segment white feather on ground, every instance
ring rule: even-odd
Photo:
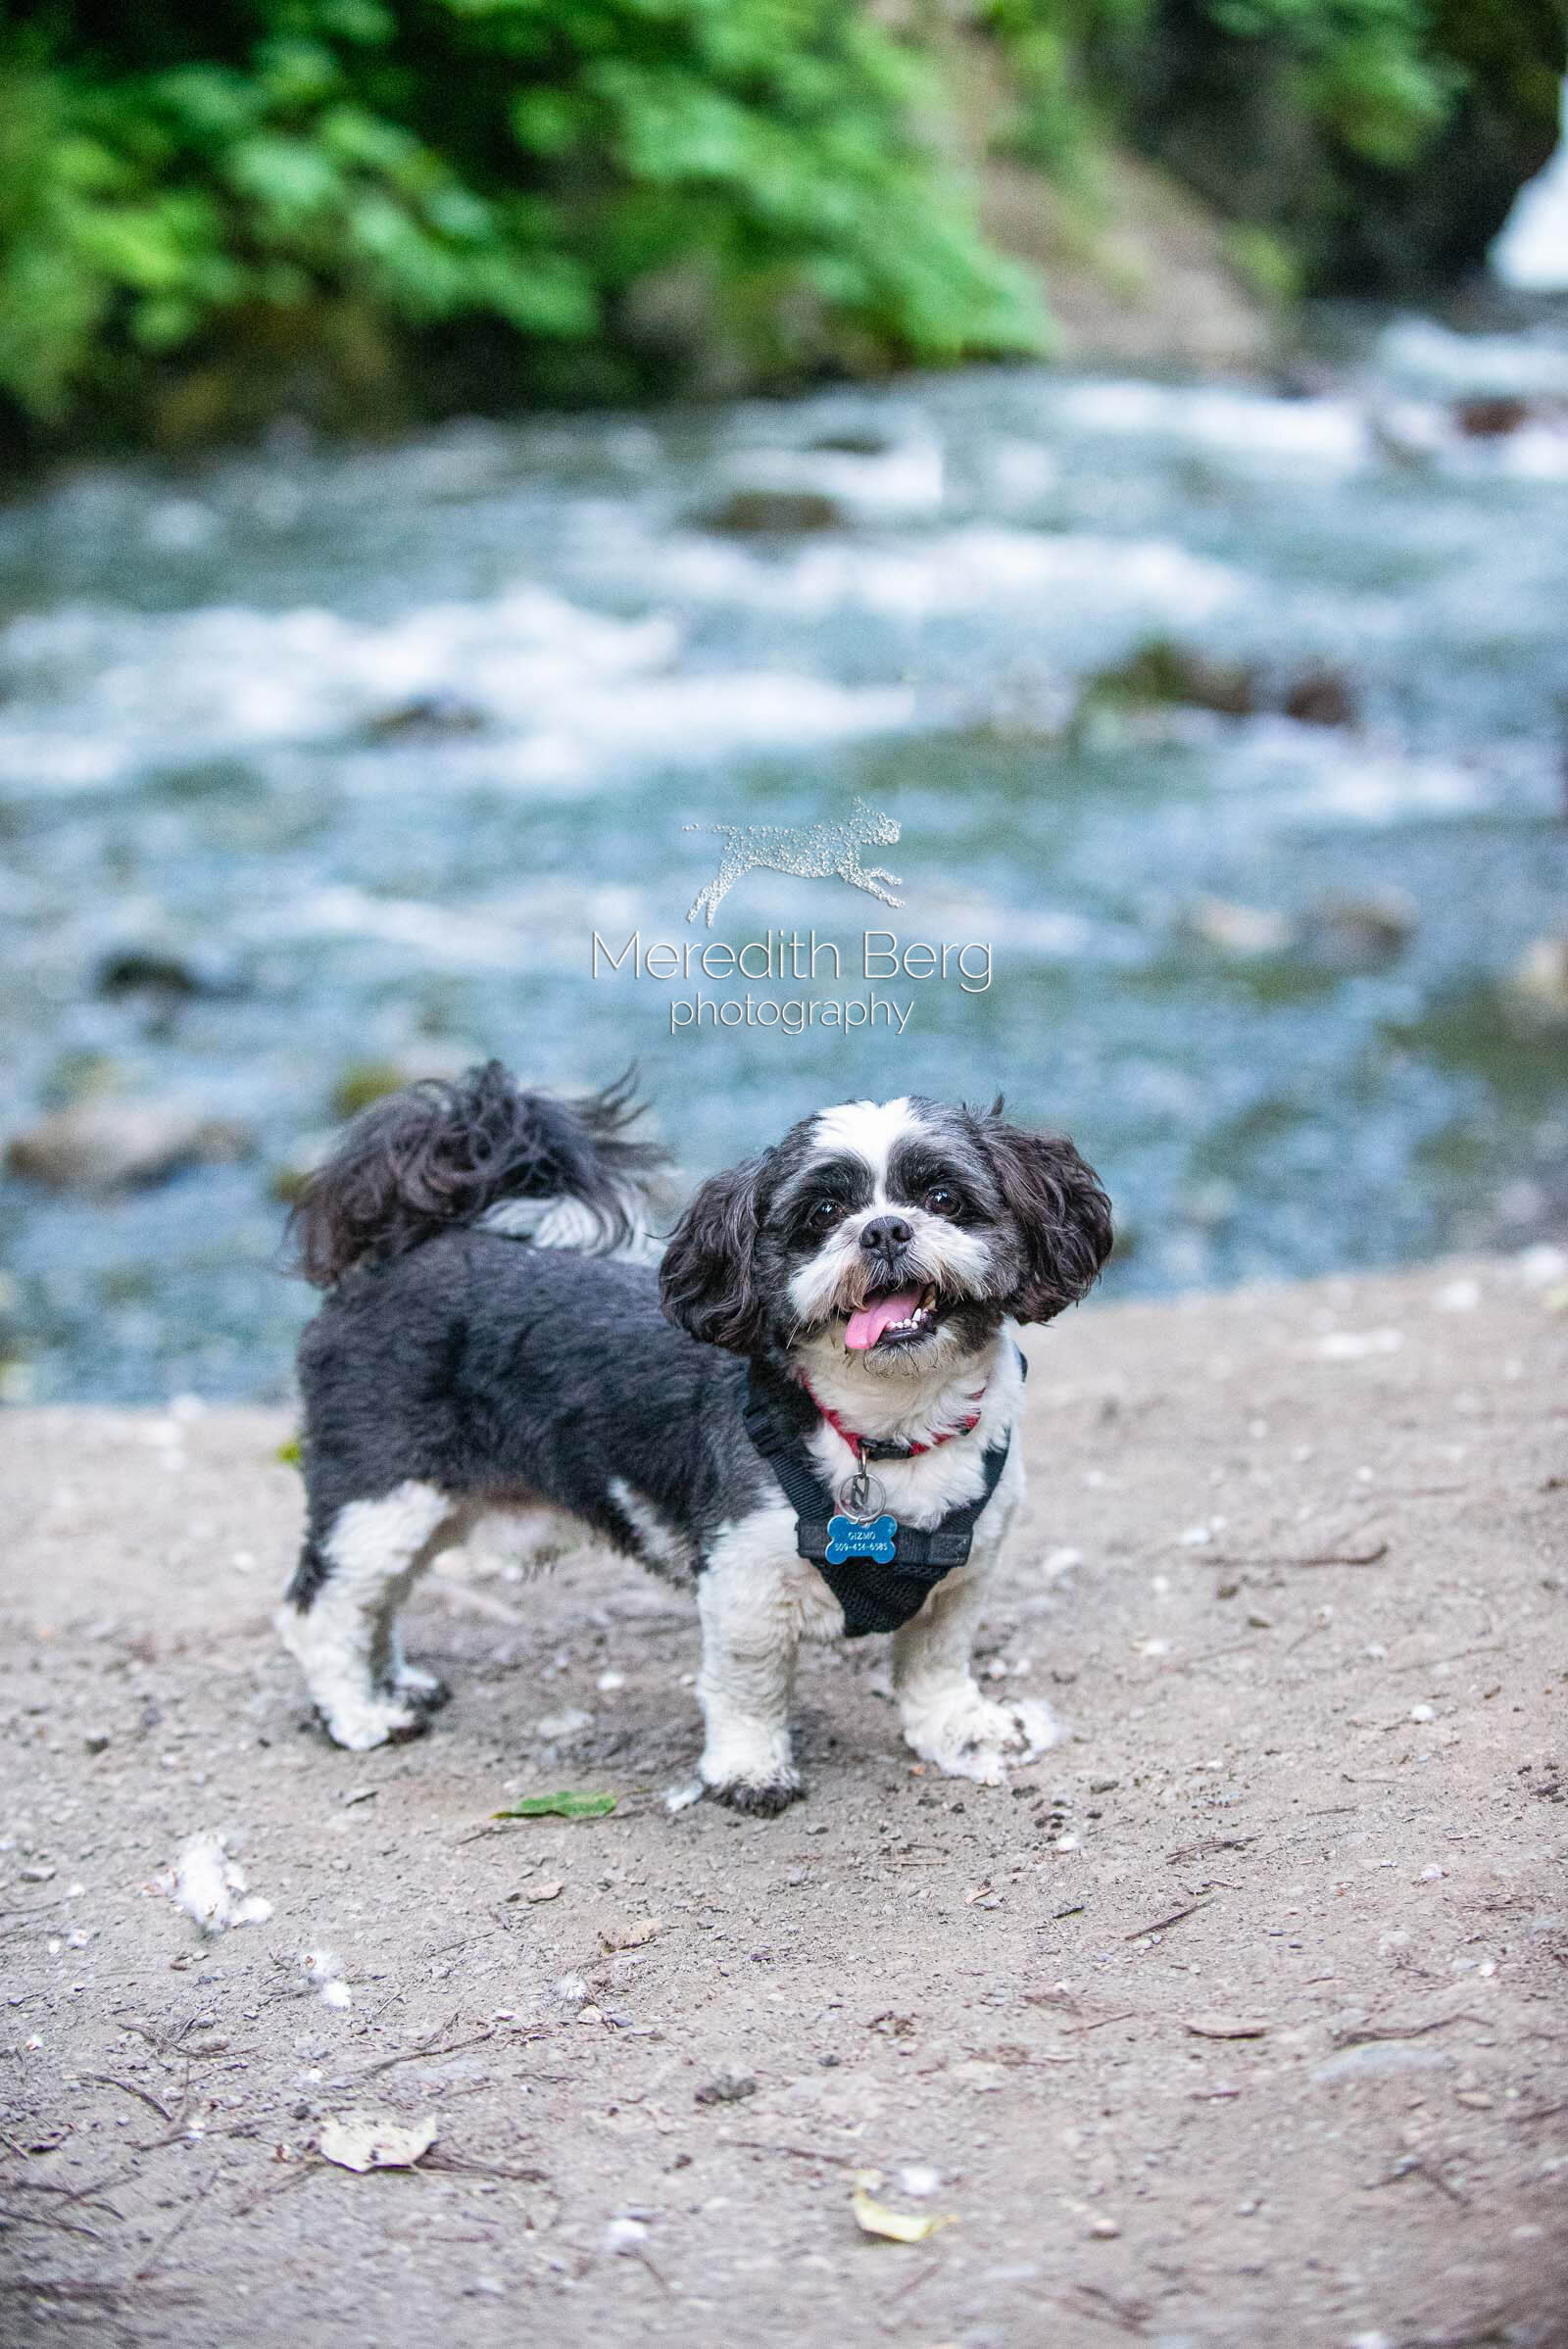
[[[245,1871],[228,1854],[222,1836],[209,1833],[193,1836],[182,1851],[172,1878],[162,1880],[162,1885],[206,1934],[216,1935],[232,1927],[262,1923],[272,1915],[272,1903],[248,1892]]]

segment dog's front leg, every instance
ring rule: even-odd
[[[706,1788],[736,1810],[774,1816],[804,1792],[804,1784],[792,1756],[789,1711],[801,1627],[798,1560],[783,1543],[762,1538],[760,1529],[743,1529],[721,1542],[701,1574],[698,1590],[704,1651],[698,1687],[707,1732],[699,1772]]]
[[[995,1549],[940,1582],[918,1614],[893,1636],[893,1675],[906,1743],[944,1773],[994,1786],[1003,1783],[1007,1763],[1054,1743],[1058,1733],[1048,1706],[1036,1700],[998,1701],[984,1694],[972,1677],[971,1656],[986,1568],[994,1560]]]

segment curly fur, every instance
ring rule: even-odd
[[[397,1258],[448,1227],[472,1223],[506,1199],[571,1197],[589,1212],[598,1232],[594,1252],[612,1252],[632,1236],[632,1204],[641,1186],[666,1163],[658,1145],[627,1137],[626,1130],[642,1112],[633,1095],[634,1071],[576,1102],[519,1088],[499,1060],[492,1060],[452,1082],[427,1079],[378,1101],[357,1117],[322,1165],[310,1175],[288,1221],[299,1271],[317,1286],[329,1290],[356,1264]]]

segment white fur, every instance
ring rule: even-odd
[[[881,1102],[865,1100],[840,1104],[823,1111],[815,1121],[812,1138],[818,1150],[850,1151],[863,1159],[870,1168],[879,1191],[885,1192],[888,1162],[897,1142],[921,1130],[921,1121],[906,1096]]]
[[[312,1696],[336,1743],[362,1751],[415,1732],[421,1724],[416,1698],[435,1692],[438,1683],[404,1663],[395,1624],[396,1612],[419,1571],[435,1551],[455,1513],[448,1495],[412,1478],[381,1499],[352,1502],[338,1513],[321,1547],[332,1570],[304,1611],[285,1600],[275,1619],[279,1635],[300,1665]]]
[[[802,1637],[831,1639],[843,1633],[842,1610],[821,1575],[797,1553],[795,1512],[780,1498],[717,1536],[697,1590],[703,1633],[703,1660],[698,1688],[708,1733],[699,1772],[706,1786],[729,1794],[788,1797],[802,1788],[792,1755],[789,1710],[798,1645]]]
[[[223,1837],[213,1833],[195,1835],[183,1849],[172,1873],[159,1884],[207,1934],[215,1936],[231,1928],[265,1922],[272,1915],[272,1903],[258,1895],[248,1893],[245,1872],[228,1854]]]
[[[968,1566],[943,1579],[919,1613],[893,1637],[893,1678],[906,1743],[948,1776],[961,1776],[992,1786],[1003,1783],[1009,1760],[1029,1759],[1054,1742],[1060,1734],[1047,1706],[1036,1700],[998,1701],[984,1694],[971,1676],[970,1657],[986,1574],[994,1564],[1015,1503],[999,1490],[997,1500],[982,1516]]]
[[[503,1199],[478,1219],[480,1227],[527,1241],[537,1248],[589,1253],[604,1252],[614,1260],[657,1262],[663,1249],[649,1230],[647,1198],[634,1185],[616,1185],[616,1196],[629,1229],[627,1238],[611,1250],[602,1249],[606,1227],[600,1215],[586,1202],[567,1197]]]
[[[654,1571],[683,1579],[693,1572],[696,1562],[691,1544],[678,1528],[670,1524],[649,1500],[619,1476],[607,1479],[607,1491],[635,1533],[641,1557]]]

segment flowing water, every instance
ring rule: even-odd
[[[1521,1244],[1551,1232],[1568,1187],[1568,1033],[1514,1003],[1509,979],[1533,941],[1567,929],[1568,337],[1559,325],[1468,340],[1408,320],[1310,396],[1008,370],[691,415],[454,425],[393,449],[321,451],[301,437],[198,468],[78,470],[0,511],[0,1048],[13,1073],[9,1131],[95,1086],[190,1103],[252,1128],[256,1154],[108,1199],[0,1183],[14,1395],[108,1397],[278,1393],[308,1296],[278,1272],[277,1170],[329,1125],[335,1080],[368,1060],[440,1070],[491,1052],[545,1083],[599,1082],[635,1055],[664,1133],[693,1172],[758,1146],[822,1100],[914,1089],[1009,1101],[1075,1133],[1113,1188],[1130,1242],[1108,1279],[1121,1293],[1419,1257],[1460,1243]],[[749,873],[707,929],[684,918],[722,845],[692,824],[806,825],[843,816],[857,795],[900,824],[899,843],[861,852],[901,877],[896,911],[835,880]],[[842,981],[664,979],[592,967],[592,941],[743,942],[808,928],[841,948]],[[1164,637],[1257,671],[1259,710],[1240,717],[1083,695],[1085,679]],[[860,975],[864,930],[991,949],[991,983]],[[904,1031],[755,1025],[760,1004],[868,999],[912,1004]],[[760,536],[709,526],[734,492],[808,493],[820,528]],[[125,947],[185,954],[197,993],[102,992],[105,961]],[[1297,723],[1278,705],[1314,661],[1348,683],[1353,724]],[[671,1032],[672,1005],[750,995],[754,1025]],[[1480,437],[1459,428],[1455,402],[1477,393],[1512,403]]]

